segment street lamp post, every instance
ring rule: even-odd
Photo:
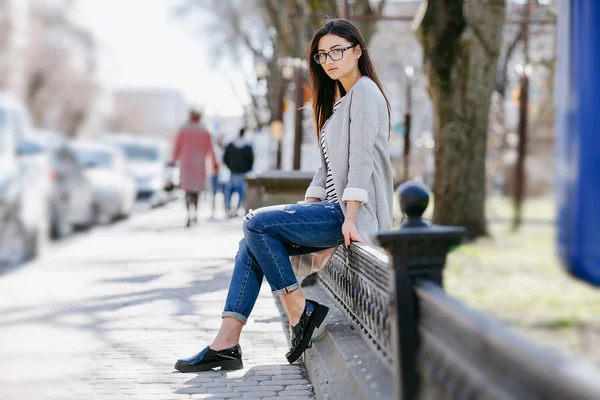
[[[404,122],[404,154],[403,158],[404,166],[403,170],[404,174],[404,181],[408,181],[410,178],[409,174],[410,162],[410,146],[411,140],[410,136],[411,126],[411,117],[412,95],[412,78],[414,73],[414,69],[410,66],[405,66],[406,82],[406,108]]]
[[[303,112],[304,90],[304,74],[306,67],[302,59],[298,58],[282,58],[277,61],[280,67],[280,79],[278,83],[277,100],[277,109],[271,125],[271,132],[272,136],[277,142],[277,152],[276,169],[282,169],[282,143],[284,132],[283,119],[284,115],[285,94],[287,85],[293,78],[295,87],[294,93],[295,113],[294,138],[293,165],[293,170],[299,170],[301,161],[301,148],[303,136],[302,124]]]
[[[303,136],[302,124],[303,114],[303,108],[304,94],[303,85],[304,81],[303,72],[303,61],[297,58],[295,61],[295,123],[294,144],[293,167],[294,170],[300,170],[301,158],[301,148]]]
[[[271,124],[271,134],[273,138],[277,143],[276,160],[276,169],[280,170],[282,162],[282,150],[283,128],[283,110],[284,106],[285,82],[282,74],[280,71],[280,78],[278,82],[277,93],[277,103],[276,114],[274,120]]]
[[[252,99],[252,103],[248,107],[246,114],[248,115],[253,115],[254,117],[251,124],[249,116],[247,120],[248,127],[253,128],[257,127],[260,129],[264,126],[267,121],[267,117],[265,117],[266,98],[260,92],[258,88],[260,82],[268,77],[268,67],[264,60],[258,59],[255,62],[255,70],[257,81],[256,93],[251,93]]]
[[[294,74],[294,67],[285,59],[279,59],[280,71],[280,78],[278,82],[277,95],[277,106],[275,116],[271,125],[271,136],[276,140],[277,144],[276,169],[282,169],[282,143],[284,132],[283,119],[284,107],[285,91],[288,81],[292,79]]]
[[[525,193],[525,162],[527,139],[528,109],[528,98],[529,76],[532,70],[530,65],[519,65],[515,67],[520,77],[519,112],[518,133],[517,158],[515,166],[514,177],[515,182],[514,187],[514,213],[512,225],[512,229],[517,229],[522,222],[522,205]]]
[[[518,133],[519,137],[519,141],[517,151],[517,158],[515,166],[514,206],[514,212],[512,224],[512,229],[515,230],[522,224],[522,205],[525,194],[525,164],[527,133],[528,107],[528,97],[529,77],[533,69],[529,63],[529,23],[531,10],[536,6],[534,0],[527,0],[524,12],[523,30],[522,34],[523,38],[524,65],[520,64],[516,65],[516,70],[520,78],[519,115]]]

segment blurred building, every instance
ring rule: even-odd
[[[190,106],[181,92],[171,89],[153,89],[137,88],[135,89],[124,89],[116,90],[114,94],[114,119],[112,125],[112,130],[160,138],[168,138],[182,126],[187,120]]]
[[[23,72],[26,68],[28,37],[28,18],[29,2],[26,0],[5,0],[0,2],[0,90],[12,92],[15,96],[23,100],[26,92],[26,80]]]

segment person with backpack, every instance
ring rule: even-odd
[[[253,148],[250,142],[244,137],[246,130],[245,128],[240,128],[239,137],[227,145],[224,152],[223,159],[224,163],[230,171],[230,178],[225,190],[225,203],[226,213],[231,217],[236,216],[239,208],[243,206],[245,187],[245,177],[248,172],[252,170],[254,159],[254,155]],[[233,208],[231,206],[232,196],[234,192],[238,194],[238,200],[237,207]]]

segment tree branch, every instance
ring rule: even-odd
[[[263,4],[264,4],[267,15],[272,25],[276,32],[280,33],[283,31],[279,14],[278,9],[280,5],[278,1],[264,0]]]
[[[498,68],[496,82],[496,90],[501,96],[505,96],[507,81],[507,75],[508,64],[513,53],[517,45],[523,37],[524,30],[522,25],[518,32],[507,48],[506,53],[502,62],[498,64]]]
[[[247,33],[242,30],[241,21],[240,15],[236,12],[232,12],[231,17],[231,27],[233,31],[252,53],[256,57],[260,57],[262,54],[261,50],[254,47],[250,38]]]

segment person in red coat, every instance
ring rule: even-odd
[[[173,163],[179,161],[180,165],[180,188],[185,191],[185,195],[187,214],[187,226],[189,227],[192,222],[197,223],[197,215],[199,194],[204,188],[208,169],[212,166],[214,172],[218,172],[219,167],[214,152],[210,132],[201,124],[202,114],[195,110],[190,110],[189,122],[180,129],[176,136],[173,157],[172,156]],[[193,205],[193,216],[189,214]]]

